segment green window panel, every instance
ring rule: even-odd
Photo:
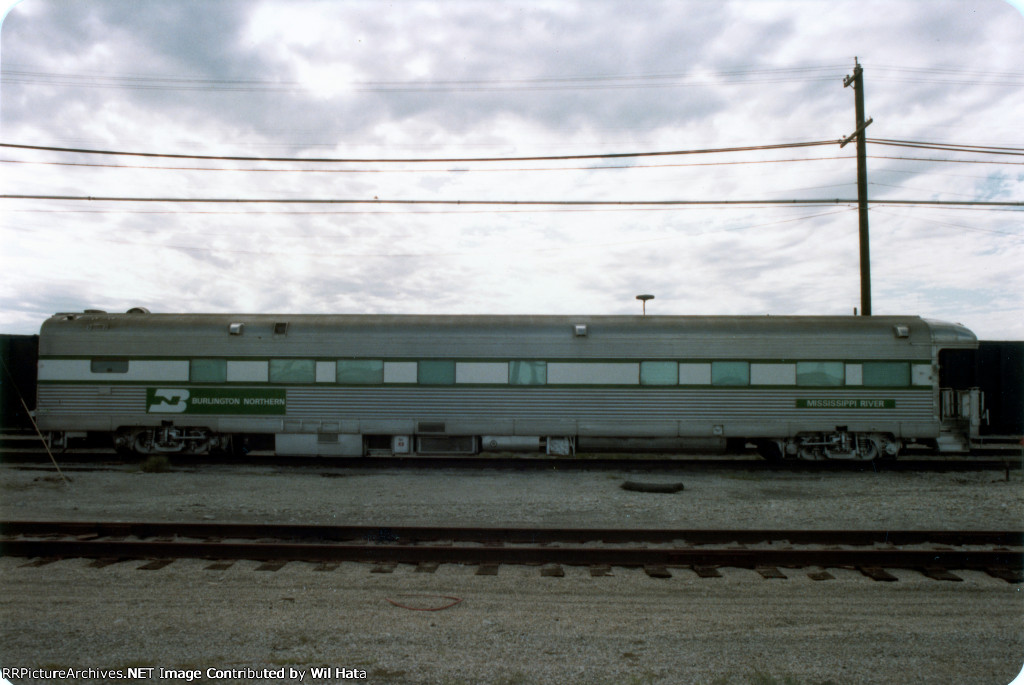
[[[418,362],[417,383],[424,385],[454,385],[455,381],[455,360],[424,360]]]
[[[640,367],[640,381],[641,385],[677,385],[679,377],[679,364],[674,361],[642,361]]]
[[[544,361],[509,361],[509,383],[513,385],[544,385],[547,381],[547,363]]]
[[[910,366],[908,362],[863,362],[863,385],[868,386],[895,387],[906,387],[911,385]]]
[[[367,385],[382,384],[384,377],[384,364],[382,360],[338,360],[336,368],[336,382],[340,384]]]
[[[269,380],[273,383],[315,383],[315,362],[310,359],[272,359],[269,363]]]
[[[190,380],[193,382],[200,382],[223,383],[227,381],[227,363],[225,359],[192,359],[190,362]]]
[[[813,386],[826,387],[843,386],[845,382],[845,364],[841,362],[797,362],[796,380],[798,386]]]
[[[711,377],[712,385],[717,386],[745,386],[750,384],[749,363],[744,361],[718,361],[712,362],[711,371]]]

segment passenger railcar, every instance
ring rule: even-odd
[[[979,428],[981,399],[977,389],[945,387],[943,356],[978,347],[977,338],[963,326],[908,316],[836,317],[503,316],[159,314],[136,308],[124,314],[58,313],[43,324],[39,341],[37,421],[57,445],[91,433],[110,434],[118,448],[143,453],[196,453],[261,444],[293,455],[470,454],[485,450],[529,450],[557,454],[614,449],[677,449],[755,442],[766,457],[865,459],[896,456],[908,443],[924,443],[949,451],[966,451]]]

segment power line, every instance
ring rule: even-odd
[[[829,140],[740,147],[665,151],[542,156],[453,158],[312,158],[278,157],[225,156],[101,150],[0,143],[0,147],[70,153],[183,159],[196,159],[230,161],[275,162],[356,163],[424,163],[549,161],[587,159],[608,159],[741,152],[807,147],[838,144],[838,140]]]
[[[228,161],[310,163],[457,163],[490,162],[557,161],[591,159],[613,159],[760,151],[829,145],[838,144],[839,140],[826,140],[766,145],[680,150],[570,155],[442,158],[315,158],[236,156],[124,151],[1,143],[0,147],[6,148],[97,155]],[[868,138],[866,142],[883,145],[959,152],[1024,156],[1024,148],[985,146]]]
[[[512,78],[385,80],[339,81],[334,85],[348,92],[401,93],[406,92],[485,92],[661,88],[674,87],[829,81],[833,80],[840,65],[804,66],[803,67],[742,69],[722,71],[703,71]],[[228,79],[209,79],[167,76],[125,75],[96,72],[52,72],[8,67],[0,72],[7,84],[162,91],[259,92],[278,93],[315,91],[314,86],[293,80]]]
[[[889,215],[911,220],[930,223],[957,228],[972,232],[1012,236],[1017,238],[1024,239],[1024,234],[996,230],[945,222],[918,216],[913,216],[882,210],[882,212]]]
[[[910,157],[896,156],[868,155],[868,159],[888,159],[906,161],[922,161],[931,162],[954,163],[989,164],[1012,165],[1024,165],[1024,162],[980,160],[961,160],[953,159],[931,158]]]
[[[970,76],[1011,77],[1024,77],[1024,71],[1003,71],[999,72],[990,70],[978,70],[944,67],[910,67],[895,65],[880,65],[872,64],[872,71],[892,71],[918,73],[947,74]]]
[[[251,217],[288,215],[295,216],[379,215],[388,216],[433,215],[509,214],[524,213],[595,213],[618,212],[664,212],[696,210],[696,206],[676,205],[677,206],[570,207],[532,206],[514,209],[491,208],[483,209],[426,209],[404,210],[381,209],[375,210],[262,210],[258,211],[214,210],[143,210],[117,209],[9,209],[7,213],[52,214],[103,214],[170,215],[240,215]],[[728,205],[719,209],[767,209],[780,207],[780,205]],[[788,208],[808,208],[820,206],[816,204],[794,204],[784,206]],[[1010,209],[987,208],[973,208],[977,211],[1015,211]],[[967,209],[963,208],[938,208],[943,209]]]
[[[190,204],[297,204],[352,205],[362,204],[377,205],[445,205],[468,206],[581,206],[604,207],[648,206],[688,206],[849,204],[859,202],[856,198],[806,199],[708,200],[461,200],[314,198],[188,198],[35,195],[0,195],[0,200],[27,200]],[[914,200],[886,199],[873,202],[873,204],[901,205],[1023,207],[1023,202]]]
[[[521,167],[457,169],[448,168],[428,169],[296,169],[274,168],[202,167],[152,166],[64,162],[53,162],[0,159],[0,163],[101,168],[188,171],[205,171],[305,173],[454,173],[459,174],[474,173],[539,171],[585,171],[647,169],[755,164],[766,164],[792,162],[825,161],[844,159],[854,159],[853,154],[823,157],[778,159],[770,160],[752,160],[725,162],[704,162],[646,165],[633,164],[617,165],[540,167],[526,168]],[[916,159],[894,157],[891,159]]]
[[[584,171],[650,169],[761,164],[826,161],[855,159],[855,155],[838,155],[836,156],[734,161],[702,162],[640,165],[642,164],[542,167],[511,167],[482,169],[476,168],[456,169],[448,168],[426,169],[296,169],[274,168],[203,167],[104,164],[80,162],[64,162],[0,159],[0,163],[68,167],[186,171],[213,171],[271,173],[365,173],[369,174],[384,173],[499,173],[533,171],[547,172],[554,171]],[[1024,162],[912,157],[885,155],[868,155],[868,159],[885,159],[889,160],[977,164],[1024,165]]]
[[[883,145],[914,148],[930,149],[948,151],[976,153],[1024,156],[1024,148],[1008,147],[982,146],[936,143],[920,141],[911,141],[867,138],[865,142]]]

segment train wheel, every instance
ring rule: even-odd
[[[154,431],[150,430],[142,430],[137,432],[132,436],[131,445],[131,449],[137,454],[145,456],[153,454],[156,450],[154,444],[155,440]]]
[[[858,436],[857,441],[857,454],[859,459],[867,461],[873,460],[879,457],[880,453],[878,442],[873,438],[862,436]]]

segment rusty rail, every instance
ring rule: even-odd
[[[66,522],[0,521],[0,555],[21,557],[143,559],[193,558],[214,559],[389,562],[394,563],[534,564],[694,567],[823,567],[949,569],[979,569],[1019,583],[1024,565],[1024,531],[743,530],[583,529],[348,526],[132,522]]]

